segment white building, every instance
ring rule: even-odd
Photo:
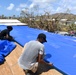
[[[15,19],[0,19],[0,25],[28,25],[24,23],[21,23],[19,20]]]

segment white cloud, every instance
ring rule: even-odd
[[[7,8],[7,10],[12,10],[14,8],[14,4],[12,2]]]
[[[24,3],[23,3],[18,6],[21,8],[28,6]]]
[[[16,11],[20,11],[26,8],[28,6],[24,3],[20,4],[16,9]]]
[[[30,3],[29,9],[33,8],[35,5],[33,2],[31,5]]]
[[[27,12],[28,12],[28,11],[27,7],[26,9],[22,9],[22,11]]]
[[[56,13],[63,12],[63,11],[62,7],[57,7],[57,9],[55,11]]]
[[[76,0],[75,1],[69,0],[47,0],[49,1],[44,0],[43,2],[43,0],[41,1],[42,3],[45,2],[44,4],[40,4],[40,8],[43,8],[48,9],[51,13],[55,13],[64,12],[62,13],[66,12],[67,9],[69,9],[70,13],[73,12],[71,13],[76,12],[75,9],[76,11]]]
[[[50,10],[54,11],[52,6],[51,6],[53,2],[58,1],[56,0],[29,0],[29,1],[25,3],[27,4],[24,3],[20,4],[16,9],[16,11],[21,11],[23,9],[28,8],[30,12],[32,8],[34,8],[38,7],[38,11],[40,12],[44,12],[44,10],[49,10],[50,13]],[[30,4],[29,5],[29,3],[30,3]]]
[[[30,0],[31,2],[36,3],[46,3],[55,2],[57,0]]]
[[[45,11],[43,10],[48,10],[50,13],[50,11],[54,11],[52,4],[53,3],[59,0],[29,0],[31,1],[31,5],[30,3],[29,9],[32,8],[37,5],[39,9],[40,14],[41,13]]]
[[[63,13],[67,11],[68,8],[69,10],[69,11],[73,13],[73,12],[76,13],[76,0],[72,1],[74,0],[30,0],[27,2],[25,3],[27,4],[23,3],[18,6],[18,8],[16,8],[16,11],[19,11],[23,9],[28,8],[29,10],[29,11],[36,6],[38,6],[38,9],[39,13],[44,13],[44,11],[47,11],[51,13],[51,14],[56,13],[58,13],[63,12]],[[38,13],[38,12],[37,11],[37,13]]]
[[[20,11],[21,9],[20,8],[16,8],[16,11]]]
[[[55,0],[30,0],[32,1],[31,5],[39,5],[41,9],[42,8],[46,8],[44,7],[48,8],[46,7],[48,6],[53,2],[55,2]]]

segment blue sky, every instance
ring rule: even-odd
[[[50,13],[50,14],[59,13],[64,12],[62,13],[66,12],[74,14],[76,14],[76,0],[0,0],[0,15],[10,16],[15,15],[17,16],[21,14],[20,13],[23,9],[25,11],[27,12],[30,11],[32,10],[33,12],[33,8],[37,6],[37,10],[34,10],[35,13],[40,14],[44,14],[46,11]],[[25,8],[28,8],[27,11]]]

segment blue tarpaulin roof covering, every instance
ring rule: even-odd
[[[76,75],[76,38],[68,36],[63,36],[58,34],[52,33],[42,30],[31,28],[30,28],[27,26],[13,26],[13,32],[12,30],[11,34],[18,43],[22,46],[24,46],[25,43],[31,40],[35,40],[36,39],[38,34],[41,33],[45,33],[47,37],[47,43],[43,44],[45,45],[45,52],[47,56],[45,56],[44,60],[48,61],[53,63],[55,67],[56,67],[60,70],[67,74],[68,75]],[[2,28],[6,26],[1,26],[0,25],[0,29],[2,27]]]
[[[7,40],[0,40],[0,63],[3,63],[5,59],[5,58],[16,46],[14,43]]]
[[[0,40],[0,54],[4,56],[4,57],[8,55],[16,46],[14,43],[7,40]]]

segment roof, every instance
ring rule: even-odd
[[[25,75],[25,73],[24,73],[22,68],[20,67],[19,67],[18,63],[18,59],[22,53],[22,48],[19,44],[15,43],[17,45],[15,49],[5,58],[7,60],[3,63],[5,64],[0,65],[0,75]],[[41,75],[51,75],[49,74],[54,75],[64,75],[60,73],[60,72],[53,68],[53,69],[48,68],[50,69],[47,68],[50,66],[44,66],[42,70],[42,67],[39,72],[40,74]],[[13,59],[12,60],[12,58],[13,58]],[[47,72],[44,72],[45,71]],[[38,73],[38,75],[39,75],[39,74]]]
[[[0,25],[28,25],[25,23],[21,23],[19,20],[15,19],[0,19]]]
[[[47,61],[52,62],[53,62],[55,67],[64,73],[66,73],[62,75],[76,75],[76,66],[75,68],[76,62],[76,38],[68,36],[64,36],[48,32],[43,30],[31,28],[27,26],[13,26],[14,29],[11,33],[12,37],[13,36],[17,43],[21,45],[22,46],[24,46],[26,42],[30,41],[31,40],[36,39],[36,37],[39,33],[43,33],[42,32],[46,34],[48,42],[45,44],[45,49],[46,55],[44,59]],[[5,28],[5,26],[0,26],[1,29]],[[17,50],[17,54],[15,51],[16,56],[19,52],[19,50]],[[17,60],[14,65],[12,66],[16,65]],[[15,67],[15,71],[18,72],[20,71],[16,71],[16,68]],[[9,61],[8,64],[11,64]],[[13,59],[8,60],[10,61]],[[17,75],[19,74],[14,74]],[[14,58],[13,56],[12,58]],[[57,60],[58,58],[58,62]],[[22,75],[21,73],[20,75]],[[56,73],[55,75],[57,75]],[[21,52],[21,49],[20,50]],[[14,54],[13,55],[14,57]],[[11,59],[11,56],[10,57]],[[2,68],[1,69],[2,71]]]
[[[64,22],[68,20],[66,19],[62,19],[59,21],[64,21]]]
[[[0,23],[11,22],[21,22],[19,20],[15,19],[0,19]]]

